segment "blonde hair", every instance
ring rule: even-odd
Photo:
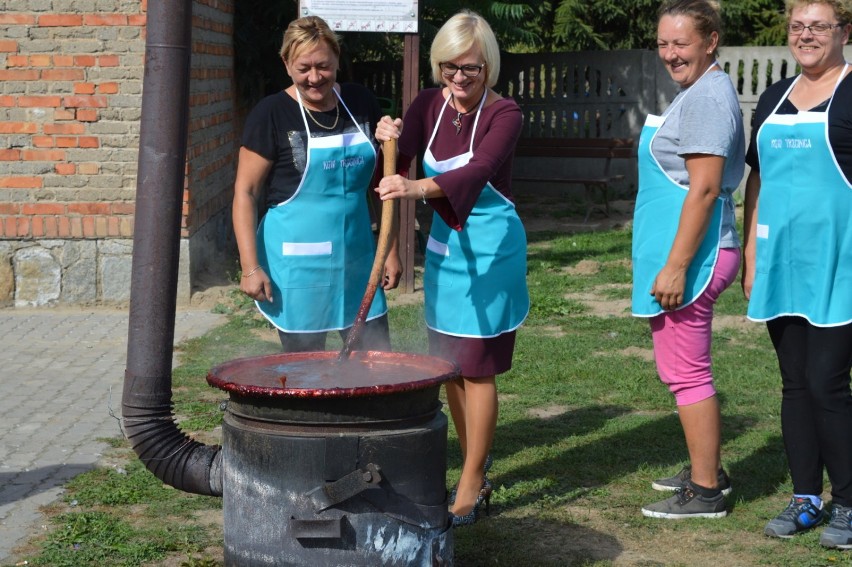
[[[786,10],[786,17],[789,20],[794,9],[815,4],[820,4],[828,6],[832,8],[840,24],[847,24],[852,23],[852,0],[786,0],[785,4]]]
[[[340,46],[337,36],[323,19],[316,16],[308,16],[291,21],[283,36],[283,42],[279,53],[283,61],[288,62],[297,56],[299,52],[306,48],[313,48],[324,42],[333,52],[339,60],[340,54]]]
[[[662,4],[658,11],[658,21],[665,16],[684,16],[692,19],[695,29],[703,39],[709,40],[714,31],[718,37],[717,45],[712,55],[717,58],[719,52],[718,47],[721,43],[723,34],[722,30],[721,9],[720,2],[713,0],[668,0]]]
[[[430,52],[430,59],[432,70],[432,77],[436,84],[443,85],[443,79],[440,67],[440,63],[453,60],[476,46],[481,53],[485,66],[483,70],[486,74],[485,83],[486,87],[493,87],[496,83],[499,76],[500,66],[500,56],[499,47],[493,31],[487,21],[477,13],[467,10],[462,10],[453,16],[440,28],[435,37]]]

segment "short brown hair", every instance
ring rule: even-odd
[[[666,0],[658,10],[658,21],[665,16],[683,16],[691,18],[698,33],[705,39],[709,39],[714,31],[718,37],[717,48],[712,55],[718,56],[718,46],[721,42],[722,38],[721,7],[718,1],[712,0]]]
[[[285,62],[292,60],[302,49],[315,47],[324,41],[339,59],[340,55],[340,46],[337,36],[322,18],[315,16],[307,16],[292,21],[288,26],[283,36],[283,42],[279,54]]]

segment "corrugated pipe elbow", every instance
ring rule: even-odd
[[[221,446],[207,445],[194,440],[181,431],[174,418],[171,401],[171,388],[160,392],[145,392],[144,385],[161,384],[162,380],[133,377],[126,371],[124,390],[125,394],[122,407],[124,433],[141,461],[158,479],[177,489],[196,494],[214,496],[222,496]]]

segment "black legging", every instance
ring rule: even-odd
[[[815,327],[800,317],[787,316],[768,321],[767,327],[779,361],[783,388],[781,415],[782,432],[795,494],[821,495],[823,488],[823,466],[827,469],[832,488],[832,498],[835,503],[845,506],[852,506],[852,393],[850,389],[850,370],[852,366],[852,324],[836,327]]]
[[[353,350],[372,350],[387,351],[391,350],[388,321],[387,314],[367,322],[366,323],[361,335],[353,346]],[[279,330],[278,334],[284,352],[309,352],[325,350],[327,332],[309,333],[287,333]],[[339,331],[342,340],[346,340],[350,328]]]

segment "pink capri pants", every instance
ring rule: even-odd
[[[739,271],[740,253],[739,248],[721,248],[710,283],[702,294],[691,304],[678,310],[663,313],[650,319],[656,365],[660,377],[674,395],[678,406],[690,405],[716,395],[711,367],[711,347],[713,310],[718,297],[735,279]]]

